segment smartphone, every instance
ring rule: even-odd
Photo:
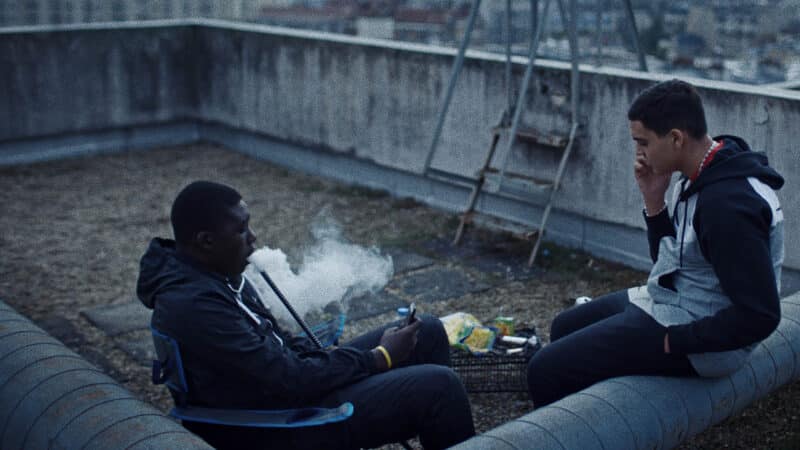
[[[416,306],[414,302],[413,302],[409,305],[406,326],[411,324],[414,320],[416,312]]]

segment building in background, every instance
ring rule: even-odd
[[[260,5],[274,3],[289,3],[288,0],[281,2],[265,0],[0,0],[0,26],[55,24],[163,19],[199,17],[240,20],[248,20],[253,16]]]
[[[356,34],[358,17],[357,8],[352,5],[341,4],[337,5],[322,4],[318,5],[308,2],[296,2],[296,4],[282,7],[276,6],[260,6],[247,20],[269,25],[345,34]]]
[[[473,0],[0,0],[0,26],[32,25],[187,18],[201,17],[249,22],[435,45],[457,46],[464,34]],[[757,84],[797,79],[800,73],[800,0],[632,0],[641,43],[651,70],[689,76]],[[623,0],[577,0],[579,13],[576,22],[582,61],[592,64],[637,69],[638,62]],[[533,18],[542,12],[544,1],[538,0],[539,11],[531,11],[531,0],[511,0],[511,31],[506,31],[506,0],[483,1],[471,40],[472,48],[503,53],[510,38],[513,54],[527,55],[533,31]],[[568,40],[557,2],[552,2],[539,50],[541,57],[565,60],[569,58]]]

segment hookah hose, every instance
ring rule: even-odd
[[[300,316],[288,301],[266,272],[262,270],[257,270],[263,279],[267,282],[270,287],[287,309],[305,333],[314,343],[319,349],[324,349],[321,343],[304,320]]]

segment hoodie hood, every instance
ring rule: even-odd
[[[175,258],[176,251],[175,242],[171,240],[159,238],[154,238],[151,241],[145,253],[140,260],[140,266],[139,277],[137,281],[137,295],[141,302],[148,308],[153,309],[154,307],[156,294],[167,286],[178,281],[178,273],[172,266],[177,262]]]
[[[202,279],[212,279],[225,283],[225,278],[219,275],[203,270],[187,258],[177,253],[175,241],[170,239],[154,238],[150,243],[147,250],[140,260],[140,270],[136,289],[139,300],[148,308],[153,309],[155,305],[155,300],[158,294],[175,285],[185,285],[193,280]]]
[[[739,137],[727,135],[714,136],[714,141],[723,141],[723,146],[717,153],[711,163],[701,173],[697,180],[688,187],[680,196],[680,200],[684,200],[709,185],[726,179],[755,177],[777,191],[784,185],[784,178],[768,165],[768,160],[765,154],[760,152],[753,152],[745,141]]]

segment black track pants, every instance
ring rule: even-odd
[[[588,303],[565,310],[554,319],[551,328],[551,343],[536,353],[529,363],[527,375],[530,396],[536,408],[549,404],[602,380],[625,375],[654,375],[687,376],[696,374],[686,355],[664,354],[663,341],[667,329],[629,301],[626,289],[600,297]]]

